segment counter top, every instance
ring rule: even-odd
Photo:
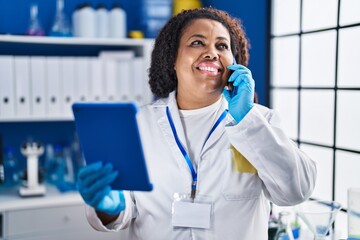
[[[82,204],[83,200],[77,191],[71,191],[63,193],[58,191],[56,187],[52,185],[46,185],[46,194],[43,196],[21,197],[18,192],[19,187],[14,187],[6,189],[0,188],[0,212],[9,211],[38,208],[51,207],[64,206],[78,204]]]

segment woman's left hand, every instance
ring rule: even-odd
[[[234,118],[238,124],[252,108],[254,105],[254,96],[255,82],[252,77],[251,71],[243,65],[237,64],[228,66],[228,70],[229,69],[234,71],[229,78],[228,82],[232,83],[233,87],[233,90],[223,89],[223,94],[228,102],[229,111],[233,118]]]

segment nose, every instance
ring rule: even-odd
[[[218,60],[219,58],[219,56],[215,48],[214,47],[211,47],[207,48],[203,55],[205,59],[214,60]]]

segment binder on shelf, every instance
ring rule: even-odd
[[[135,57],[133,61],[133,76],[132,83],[133,81],[132,89],[133,89],[132,93],[134,96],[139,105],[142,105],[151,103],[154,99],[154,97],[151,91],[148,81],[148,74],[146,64],[144,57]]]
[[[119,86],[119,93],[120,101],[131,101],[135,100],[133,96],[131,87],[130,87],[133,76],[133,74],[136,70],[132,68],[132,59],[128,59],[128,60],[124,59],[120,59],[117,61],[118,79],[117,79]]]
[[[119,96],[117,78],[117,68],[116,61],[112,59],[103,59],[103,61],[105,81],[104,81],[106,101],[120,101]]]
[[[144,66],[143,59],[142,57],[135,57],[132,62],[133,66],[132,67],[132,79],[130,88],[132,89],[131,93],[132,93],[134,99],[138,105],[143,105],[145,100],[144,97],[145,88],[149,88],[148,83],[145,81],[144,76],[143,70]]]
[[[90,66],[90,79],[89,77],[90,83],[90,101],[105,101],[106,97],[104,91],[104,75],[102,62],[99,58],[95,57],[97,58],[90,58],[89,62]]]
[[[14,65],[15,87],[15,96],[16,102],[15,100],[16,117],[30,117],[32,112],[30,103],[31,99],[30,89],[30,57],[26,56],[14,56]]]
[[[46,117],[47,112],[46,110],[46,106],[45,101],[46,103],[45,78],[45,57],[41,57],[35,56],[37,57],[30,57],[30,76],[31,76],[30,80],[31,86],[30,85],[31,97],[31,102],[32,116],[41,117]]]
[[[106,100],[111,101],[130,101],[130,93],[129,95],[132,69],[131,66],[132,59],[134,58],[134,51],[103,51],[99,53],[99,58],[103,61],[104,79],[105,90]]]
[[[61,82],[62,84],[61,95],[62,111],[66,117],[73,117],[72,110],[72,104],[74,101],[76,95],[75,94],[75,62],[74,57],[62,57],[61,59],[60,70]]]
[[[90,98],[90,84],[89,77],[90,79],[89,72],[90,74],[89,63],[89,58],[85,57],[76,57],[75,59],[74,57],[75,63],[75,80],[74,84],[75,90],[75,97],[74,101],[78,102],[79,101],[88,101]]]
[[[62,116],[61,101],[60,96],[61,98],[61,85],[60,62],[60,58],[58,57],[46,57],[45,65],[46,71],[46,93],[47,91],[46,98],[46,103],[48,111],[48,115],[53,117],[56,116],[60,117]]]
[[[14,69],[14,63],[13,56],[0,56],[0,118],[10,118],[15,116],[15,90]]]

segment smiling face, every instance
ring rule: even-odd
[[[232,56],[230,37],[228,30],[219,22],[208,19],[196,19],[189,24],[184,30],[179,43],[178,51],[174,67],[178,79],[177,94],[177,100],[180,109],[194,109],[207,106],[215,102],[220,98],[222,91],[226,84],[230,73],[226,66],[233,64],[233,54]]]

